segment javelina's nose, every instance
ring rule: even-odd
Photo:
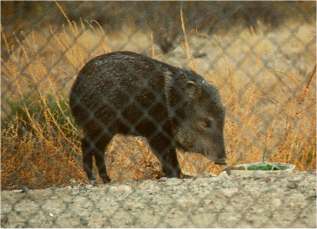
[[[226,158],[220,158],[216,160],[215,159],[215,164],[220,165],[226,165]]]

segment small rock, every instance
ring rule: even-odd
[[[290,181],[287,185],[287,188],[292,189],[296,189],[298,187],[297,183],[291,182]]]
[[[162,177],[157,181],[163,182],[167,181],[168,178],[166,177]]]
[[[224,188],[222,191],[222,192],[226,197],[230,197],[234,195],[234,194],[238,192],[238,188]]]
[[[88,223],[88,220],[86,219],[80,218],[80,222],[81,226],[87,227]]]
[[[94,185],[90,184],[89,184],[85,186],[86,189],[90,189],[94,187]]]
[[[71,180],[70,178],[70,185],[73,186],[77,185],[77,181],[76,180],[72,178]]]
[[[29,191],[29,188],[25,186],[22,186],[22,188],[21,192],[26,193]]]
[[[117,192],[128,192],[132,190],[132,188],[130,186],[126,185],[117,185],[119,186],[114,186],[110,187],[110,191]]]
[[[288,179],[288,181],[293,182],[299,182],[303,180],[303,177],[301,176],[296,175],[294,176],[290,176]]]

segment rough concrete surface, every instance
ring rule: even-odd
[[[2,191],[1,222],[1,227],[316,227],[316,173],[304,172],[295,172],[289,173],[285,172],[239,173],[235,172],[229,175],[225,172],[216,177],[198,177],[189,179],[163,178],[159,180],[130,181],[122,183],[113,183],[95,186],[78,184],[62,188],[50,188],[42,190],[25,190]]]

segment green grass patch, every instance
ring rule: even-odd
[[[26,95],[14,100],[9,98],[4,101],[8,104],[8,113],[3,115],[2,116],[2,130],[13,128],[17,130],[17,133],[22,135],[26,132],[33,132],[37,130],[33,129],[36,127],[41,129],[42,133],[52,136],[56,135],[58,131],[62,131],[67,137],[70,137],[76,135],[78,131],[74,131],[75,124],[70,111],[67,99],[62,96],[57,97],[51,94],[46,94],[45,96],[41,96],[37,93],[33,93],[30,95]]]

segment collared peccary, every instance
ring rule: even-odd
[[[163,171],[167,177],[177,177],[181,175],[176,153],[176,146],[186,151],[200,153],[219,164],[225,164],[225,150],[223,137],[224,115],[224,108],[221,102],[217,89],[208,83],[200,76],[193,71],[181,69],[133,52],[114,52],[96,57],[88,62],[81,70],[71,90],[70,97],[70,107],[76,122],[83,130],[82,146],[84,170],[91,181],[95,179],[92,173],[92,165],[94,157],[100,176],[105,183],[109,181],[104,160],[105,148],[115,134],[119,133],[123,134],[144,136],[161,163]]]

